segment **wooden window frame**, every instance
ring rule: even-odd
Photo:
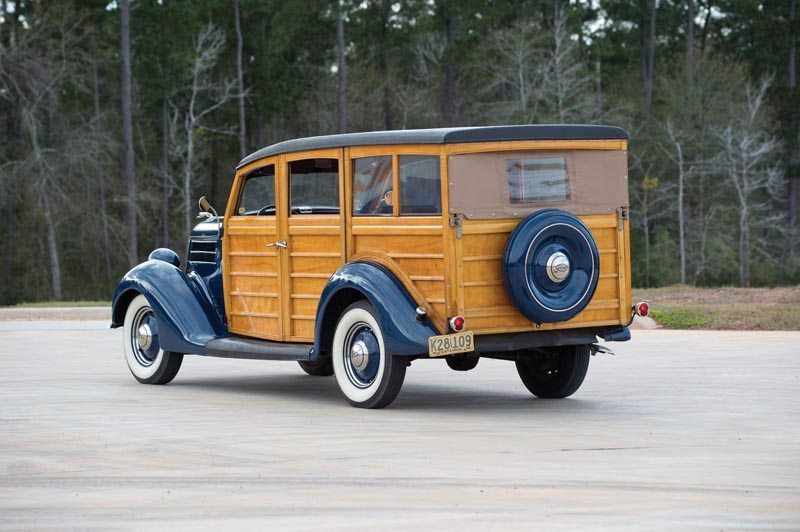
[[[443,213],[429,214],[400,214],[401,207],[399,165],[399,156],[404,155],[433,156],[439,157],[440,169],[440,181],[444,181],[444,175],[441,170],[443,155],[441,146],[437,145],[424,144],[419,145],[371,146],[363,146],[349,147],[349,153],[346,159],[346,163],[349,167],[344,177],[347,181],[347,193],[352,196],[353,184],[353,160],[361,158],[387,156],[392,157],[392,164],[393,210],[391,218],[426,217],[441,217]],[[372,215],[354,216],[352,212],[352,197],[348,201],[347,218],[367,218],[379,215]],[[444,213],[444,201],[442,197],[442,210]],[[389,215],[382,215],[383,218],[389,218]]]

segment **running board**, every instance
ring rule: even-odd
[[[205,346],[205,355],[214,357],[265,360],[308,361],[311,357],[312,344],[293,343],[279,342],[234,336],[210,340]]]

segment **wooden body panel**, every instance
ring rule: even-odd
[[[444,176],[446,172],[443,147],[436,145],[403,145],[398,146],[354,147],[345,150],[345,187],[347,234],[346,254],[348,262],[359,258],[376,262],[390,270],[403,284],[418,304],[426,308],[434,324],[440,332],[446,331],[446,317],[449,311],[446,294],[446,215],[434,216],[412,216],[400,215],[400,195],[396,193],[392,216],[352,216],[352,160],[360,157],[404,155],[436,155],[440,157],[440,175]],[[393,159],[393,190],[399,190],[398,158]],[[442,182],[442,210],[447,213],[445,178]]]
[[[572,319],[562,323],[536,325],[525,318],[512,304],[505,289],[503,277],[503,256],[508,237],[520,220],[464,220],[462,230],[462,238],[454,243],[462,262],[456,273],[456,281],[459,287],[457,302],[459,313],[466,318],[468,328],[478,334],[490,334],[620,324],[628,321],[630,302],[630,289],[626,240],[628,233],[628,220],[619,221],[617,214],[581,216],[593,235],[600,255],[600,276],[595,294],[587,307]]]
[[[287,265],[288,275],[285,279],[287,285],[286,296],[286,333],[289,341],[313,341],[314,337],[315,318],[320,296],[329,278],[344,263],[343,244],[344,237],[340,215],[302,215],[289,217],[287,224],[288,230],[287,247],[283,252],[287,257]]]
[[[417,295],[417,303],[428,310],[434,323],[440,331],[445,330],[446,305],[443,230],[440,217],[391,218],[363,218],[355,217],[352,222],[353,244],[350,260],[357,259],[371,260],[382,265],[394,273],[413,295]],[[378,236],[375,231],[379,232],[383,236]]]
[[[291,153],[249,163],[237,172],[226,214],[223,243],[225,299],[230,332],[274,340],[313,342],[318,300],[330,276],[343,264],[360,259],[376,261],[394,273],[418,304],[428,309],[432,322],[441,333],[447,332],[447,318],[459,314],[466,316],[468,329],[477,335],[625,324],[631,314],[629,221],[614,214],[580,216],[595,238],[600,254],[601,273],[596,292],[588,307],[569,322],[537,326],[525,319],[509,301],[503,281],[502,259],[508,237],[521,219],[464,220],[460,231],[451,225],[448,191],[452,184],[448,175],[448,157],[453,154],[515,150],[597,149],[602,150],[627,149],[627,142],[619,140],[592,141],[524,141],[429,145],[367,146]],[[440,155],[442,216],[400,216],[398,201],[391,216],[352,216],[352,159],[359,157],[405,154]],[[340,215],[291,215],[280,207],[289,205],[287,162],[312,157],[333,157],[339,159],[340,177],[339,193],[341,211]],[[235,216],[233,211],[245,174],[266,164],[276,164],[276,196],[279,214],[274,217]],[[398,190],[398,165],[396,156],[393,164],[394,190]],[[266,247],[267,243],[286,240],[287,248]]]
[[[281,280],[279,276],[279,256],[275,246],[267,247],[267,243],[273,243],[278,240],[279,231],[277,218],[273,216],[233,216],[226,219],[226,229],[224,239],[224,282],[229,330],[234,333],[274,340],[283,339],[280,311]]]
[[[314,342],[316,312],[321,294],[329,278],[344,262],[344,219],[341,213],[344,207],[343,190],[343,149],[325,149],[305,152],[295,152],[280,157],[279,187],[280,191],[278,208],[282,239],[286,241],[287,247],[281,250],[281,275],[283,290],[281,294],[283,335],[286,340],[296,342]],[[315,214],[292,214],[284,207],[290,205],[288,168],[290,162],[311,158],[328,158],[337,160],[339,169],[339,198],[340,214],[329,215]]]

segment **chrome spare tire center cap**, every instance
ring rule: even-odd
[[[570,272],[571,268],[570,262],[567,256],[561,252],[554,253],[548,258],[546,266],[546,272],[549,279],[555,283],[561,283],[567,278]]]
[[[138,329],[136,335],[136,340],[138,345],[141,349],[145,351],[149,349],[152,343],[153,337],[152,330],[148,324],[142,324]]]
[[[354,368],[358,371],[363,371],[367,366],[369,362],[369,351],[366,344],[363,340],[359,340],[354,342],[350,350],[350,360]]]

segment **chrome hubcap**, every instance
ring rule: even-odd
[[[358,388],[363,389],[368,388],[374,381],[377,376],[380,367],[381,351],[377,337],[369,325],[362,321],[353,325],[346,336],[343,356],[345,373],[352,384]]]
[[[554,253],[548,258],[546,266],[546,272],[549,279],[555,283],[561,283],[568,277],[571,270],[571,265],[567,256],[561,252]]]
[[[359,371],[363,371],[367,366],[369,362],[369,352],[368,348],[363,340],[354,341],[350,351],[350,360],[354,368]]]
[[[160,351],[158,335],[158,329],[155,317],[151,309],[145,306],[139,310],[134,317],[129,339],[133,353],[137,361],[141,366],[146,367],[151,366],[157,358]]]
[[[137,329],[136,339],[138,346],[143,350],[148,350],[152,343],[153,336],[152,331],[149,324],[143,324]]]

